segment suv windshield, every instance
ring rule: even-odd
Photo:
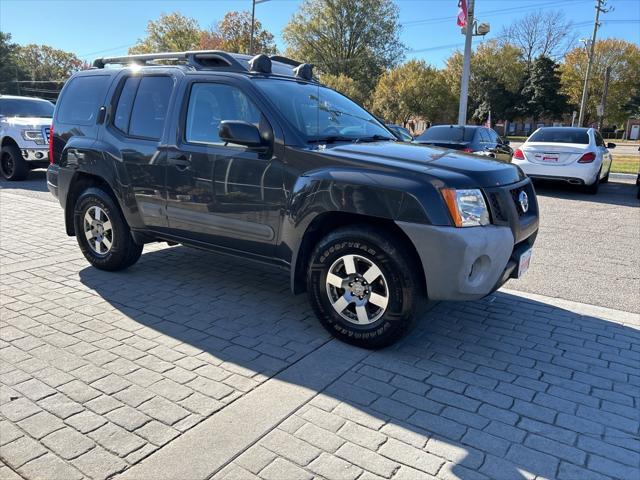
[[[380,124],[371,114],[346,97],[328,88],[315,84],[263,79],[257,79],[256,83],[281,111],[283,115],[300,134],[309,142],[321,142],[367,140],[396,140],[385,127]]]
[[[586,129],[581,129],[566,127],[561,127],[557,128],[543,128],[534,133],[528,138],[527,142],[540,142],[563,143],[584,144],[588,144],[590,143],[588,134]]]
[[[54,110],[54,105],[50,102],[45,100],[33,99],[0,98],[0,116],[13,117],[39,117],[52,118]]]
[[[418,141],[431,141],[454,142],[470,142],[473,138],[476,130],[468,128],[455,126],[432,126],[415,139]]]

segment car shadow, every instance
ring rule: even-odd
[[[33,169],[35,170],[30,170],[26,179],[22,181],[8,181],[1,177],[0,178],[0,189],[13,190],[11,189],[22,190],[27,190],[37,192],[48,192],[46,176],[47,169]]]
[[[369,416],[396,427],[420,449],[450,458],[444,467],[459,479],[520,479],[534,477],[557,478],[560,471],[575,478],[588,478],[587,461],[603,468],[618,467],[620,472],[632,472],[640,449],[638,414],[640,394],[638,369],[640,334],[637,328],[593,316],[579,314],[516,295],[499,292],[478,302],[434,304],[407,337],[388,349],[369,352],[362,361],[321,393]],[[291,296],[288,275],[280,271],[259,269],[250,263],[179,246],[148,252],[128,271],[113,273],[86,267],[80,271],[80,281],[137,324],[130,329],[147,328],[172,337],[177,345],[187,344],[194,355],[201,351],[227,364],[232,363],[267,379],[331,340],[310,309],[304,296]]]
[[[594,195],[584,192],[580,186],[543,180],[535,180],[534,184],[537,195],[596,203],[626,206],[638,206],[637,191],[638,188],[632,180],[626,181],[622,181],[611,178],[608,183],[601,184],[598,193]]]

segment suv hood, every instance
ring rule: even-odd
[[[50,126],[52,123],[52,118],[44,117],[1,117],[2,122],[12,126],[30,128],[39,128],[45,126]]]
[[[397,142],[376,142],[372,143],[352,143],[326,147],[322,152],[341,159],[355,161],[396,170],[430,174],[445,181],[449,179],[453,186],[464,187],[491,187],[512,184],[523,179],[524,175],[518,167],[488,158],[435,147]],[[458,185],[462,178],[466,177],[465,185]]]

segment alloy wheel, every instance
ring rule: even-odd
[[[99,255],[107,255],[111,250],[113,239],[113,232],[111,222],[105,211],[98,206],[91,206],[86,211],[84,217],[84,232],[90,248]]]

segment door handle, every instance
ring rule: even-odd
[[[177,155],[168,157],[168,164],[175,166],[178,170],[183,171],[189,169],[191,165],[191,161],[190,156],[183,154],[179,154]]]

